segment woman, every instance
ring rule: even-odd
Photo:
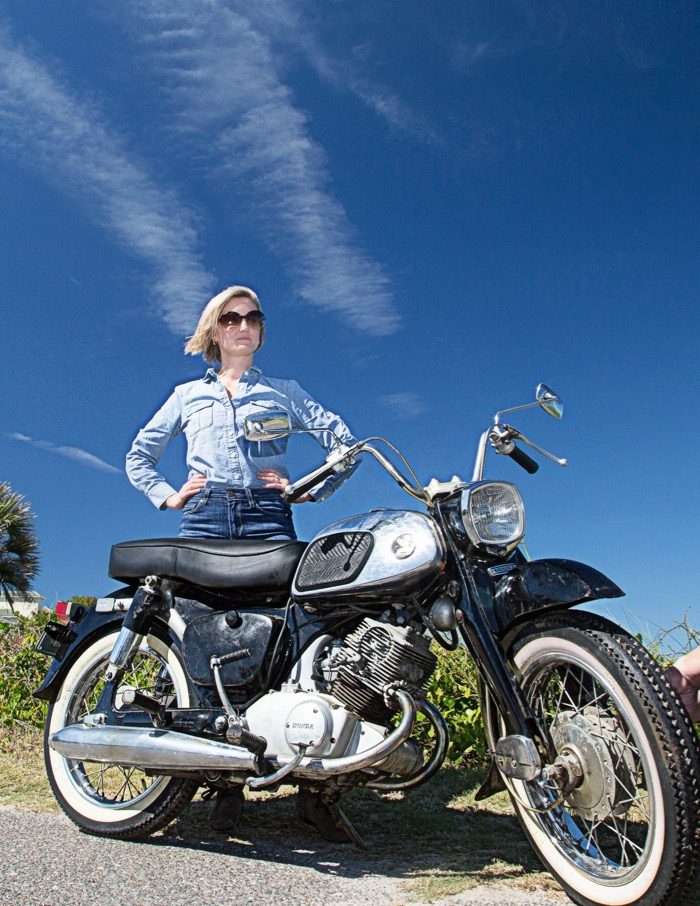
[[[310,431],[329,452],[336,443],[336,437],[346,444],[355,442],[344,421],[312,399],[295,381],[270,378],[253,366],[254,355],[264,342],[265,320],[257,295],[247,287],[232,285],[211,299],[203,311],[195,332],[184,347],[187,354],[202,354],[207,362],[219,365],[218,371],[211,367],[202,378],[179,386],[137,436],[125,460],[128,479],[160,509],[182,510],[180,536],[218,538],[296,539],[291,510],[280,494],[290,480],[285,464],[287,438],[268,442],[249,442],[243,434],[246,418],[280,411],[288,416],[293,428]],[[171,439],[182,432],[186,435],[188,479],[177,491],[155,469]],[[296,502],[326,499],[351,473],[352,469],[324,481]]]
[[[267,377],[253,365],[254,356],[263,344],[265,319],[256,293],[246,287],[232,285],[211,299],[203,311],[195,332],[184,347],[187,354],[202,354],[206,361],[219,367],[209,369],[203,378],[176,387],[171,396],[136,437],[126,458],[126,470],[130,481],[159,509],[183,510],[179,536],[233,539],[243,538],[292,540],[296,538],[290,507],[280,494],[289,482],[285,461],[287,438],[266,442],[249,442],[244,435],[245,419],[263,414],[284,413],[294,428],[309,431],[329,452],[338,440],[350,446],[355,441],[344,422],[307,395],[295,381]],[[348,840],[342,813],[335,804],[325,804],[318,793],[303,788],[298,797],[298,814],[328,838],[341,842]],[[188,478],[177,491],[155,468],[169,443],[179,432],[186,434]],[[244,798],[241,786],[218,789],[209,821],[214,830],[231,832],[235,829]],[[352,468],[321,483],[296,501],[323,500],[351,474]]]

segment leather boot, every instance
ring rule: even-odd
[[[357,842],[347,828],[348,821],[336,803],[328,803],[323,800],[321,792],[300,787],[297,798],[297,814],[304,822],[313,826],[323,838],[329,841],[339,843]]]
[[[217,791],[210,811],[208,820],[210,828],[216,831],[232,834],[235,832],[242,810],[245,799],[242,786],[238,786]]]

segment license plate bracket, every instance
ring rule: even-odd
[[[60,660],[76,636],[70,625],[65,625],[55,622],[49,622],[46,626],[43,634],[36,647],[37,651],[48,656],[53,657]]]

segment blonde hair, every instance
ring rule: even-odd
[[[192,355],[202,354],[205,360],[210,363],[221,363],[221,358],[219,347],[215,340],[218,324],[218,319],[225,305],[233,298],[241,297],[249,299],[260,312],[261,308],[258,297],[254,291],[248,287],[236,285],[228,287],[213,297],[206,305],[200,317],[194,334],[188,339],[184,349],[185,353]],[[260,341],[256,351],[262,347],[265,334],[264,323],[260,329]]]

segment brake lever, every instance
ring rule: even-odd
[[[547,459],[556,463],[562,467],[567,467],[570,461],[566,458],[560,458],[544,449],[534,442],[530,440],[521,433],[516,430],[516,437],[524,443],[534,449]]]

